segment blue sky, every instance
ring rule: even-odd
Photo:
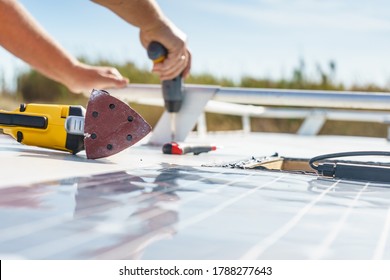
[[[273,78],[289,77],[301,57],[305,62],[308,75],[316,76],[316,65],[320,64],[322,68],[326,69],[330,60],[334,60],[337,65],[336,79],[347,84],[356,83],[362,84],[371,82],[390,87],[390,1],[386,0],[365,1],[361,0],[235,0],[157,0],[165,13],[177,26],[187,33],[189,45],[193,53],[193,73],[207,72],[237,80],[244,75]],[[83,55],[93,59],[101,57],[119,61],[131,60],[141,67],[151,67],[144,50],[139,43],[137,29],[129,25],[106,9],[86,0],[53,1],[49,0],[20,0],[47,31],[69,51],[75,55]],[[8,78],[13,79],[13,69],[20,69],[26,66],[0,48],[1,70],[6,73]]]

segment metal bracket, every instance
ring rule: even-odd
[[[208,101],[219,91],[220,87],[216,86],[188,85],[188,84],[184,86],[184,97],[181,109],[176,116],[176,141],[183,142],[194,127],[203,111]],[[110,89],[109,92],[116,97],[129,102],[136,102],[149,99],[155,101],[156,97],[162,100],[162,90],[160,85],[130,84],[126,87],[121,89]],[[161,145],[171,141],[170,117],[165,111],[154,128],[148,144],[155,145]]]
[[[305,135],[310,136],[317,135],[323,126],[326,120],[326,112],[323,110],[319,110],[315,109],[307,116],[297,132],[298,135]]]
[[[214,87],[193,86],[185,88],[184,97],[181,109],[177,114],[176,119],[176,141],[183,142],[194,127],[203,111],[208,101],[213,98],[214,94],[218,91],[219,87]],[[170,122],[170,118],[168,113],[164,112],[153,130],[153,133],[149,140],[149,144],[154,145],[160,145],[171,141]]]

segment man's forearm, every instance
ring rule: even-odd
[[[140,28],[140,39],[143,46],[147,48],[152,41],[156,41],[164,45],[168,51],[167,59],[162,62],[154,64],[152,71],[159,75],[161,80],[167,80],[172,79],[181,74],[185,77],[188,76],[191,65],[191,55],[186,43],[186,35],[171,22],[163,13],[160,9],[155,0],[91,0],[94,2],[106,7],[129,23]]]
[[[163,14],[159,7],[154,0],[90,0],[105,7],[109,9],[126,21],[131,24],[144,30],[152,29],[159,26],[165,24],[167,21],[166,17]]]
[[[77,61],[72,56],[67,53],[55,42],[48,35],[36,22],[31,16],[17,1],[11,0],[0,0],[0,45],[29,64],[40,72],[57,81],[62,82],[67,79],[66,75]]]

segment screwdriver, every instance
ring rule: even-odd
[[[213,145],[204,145],[188,144],[173,142],[168,143],[164,144],[162,150],[164,154],[172,154],[181,155],[189,153],[193,153],[195,155],[199,155],[200,153],[204,153],[212,151],[216,151],[217,147]]]
[[[165,109],[170,113],[171,136],[171,140],[175,142],[176,136],[176,113],[179,112],[183,101],[182,75],[180,75],[171,80],[166,80],[162,81],[162,89]],[[162,62],[167,58],[168,54],[167,50],[160,42],[152,41],[149,45],[147,50],[148,56],[155,64]]]

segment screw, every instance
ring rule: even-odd
[[[112,150],[113,146],[110,144],[108,144],[107,147],[108,150]]]
[[[92,114],[92,115],[94,118],[98,117],[99,113],[97,111],[93,111]]]
[[[91,136],[92,139],[96,139],[97,137],[98,136],[94,133],[92,133]]]
[[[115,107],[115,104],[109,104],[109,108],[112,109],[116,108]]]
[[[128,134],[126,138],[129,142],[130,141],[132,140],[132,135],[130,134]]]

